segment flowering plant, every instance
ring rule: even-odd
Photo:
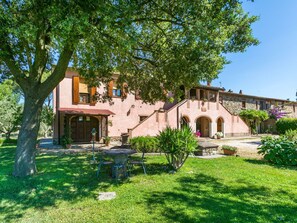
[[[223,137],[223,133],[221,132],[217,132],[215,135],[218,137]]]
[[[197,137],[200,137],[201,135],[201,133],[198,129],[195,133],[196,138]]]
[[[282,111],[281,110],[279,107],[275,107],[273,108],[268,111],[268,113],[270,117],[271,118],[277,120],[285,116],[287,113]]]

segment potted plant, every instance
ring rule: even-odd
[[[111,139],[109,136],[106,136],[104,141],[106,146],[109,146]]]
[[[233,146],[223,145],[222,148],[224,154],[227,155],[233,155],[237,152],[238,148]]]
[[[221,132],[217,132],[215,135],[217,139],[220,139],[225,135]]]
[[[61,137],[61,144],[63,147],[68,149],[71,148],[71,145],[73,141],[71,138],[71,137],[64,135]]]

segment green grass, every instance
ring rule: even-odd
[[[15,146],[3,144],[0,150],[0,222],[118,222],[239,222],[297,222],[297,172],[295,168],[285,168],[268,165],[261,161],[232,157],[208,160],[202,159],[189,158],[184,167],[175,174],[169,174],[166,168],[166,159],[162,156],[147,157],[147,167],[148,175],[144,176],[140,168],[135,170],[134,175],[130,179],[118,183],[105,174],[99,179],[95,178],[96,167],[89,165],[90,155],[65,155],[61,156],[41,155],[37,156],[38,175],[22,179],[15,179],[11,175],[15,150]],[[108,201],[99,201],[95,198],[103,191],[115,191],[117,195],[116,199]]]

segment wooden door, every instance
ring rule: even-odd
[[[98,119],[90,116],[77,116],[71,119],[71,138],[72,138],[74,142],[91,142],[92,140],[92,136],[91,132],[93,128],[95,128],[97,133],[96,132],[95,140],[98,141],[99,139],[99,123]]]
[[[222,122],[223,122],[221,118],[219,118],[217,122],[217,132],[223,132],[222,127]]]
[[[196,130],[199,130],[201,133],[201,137],[209,137],[209,123],[210,123],[209,119],[205,117],[202,117],[198,119],[196,125]]]

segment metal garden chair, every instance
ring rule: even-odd
[[[141,158],[142,159],[133,159],[131,156],[130,159],[128,161],[128,169],[129,173],[131,172],[135,164],[136,165],[141,165],[143,169],[144,174],[146,175],[145,159],[145,152],[143,152]]]

